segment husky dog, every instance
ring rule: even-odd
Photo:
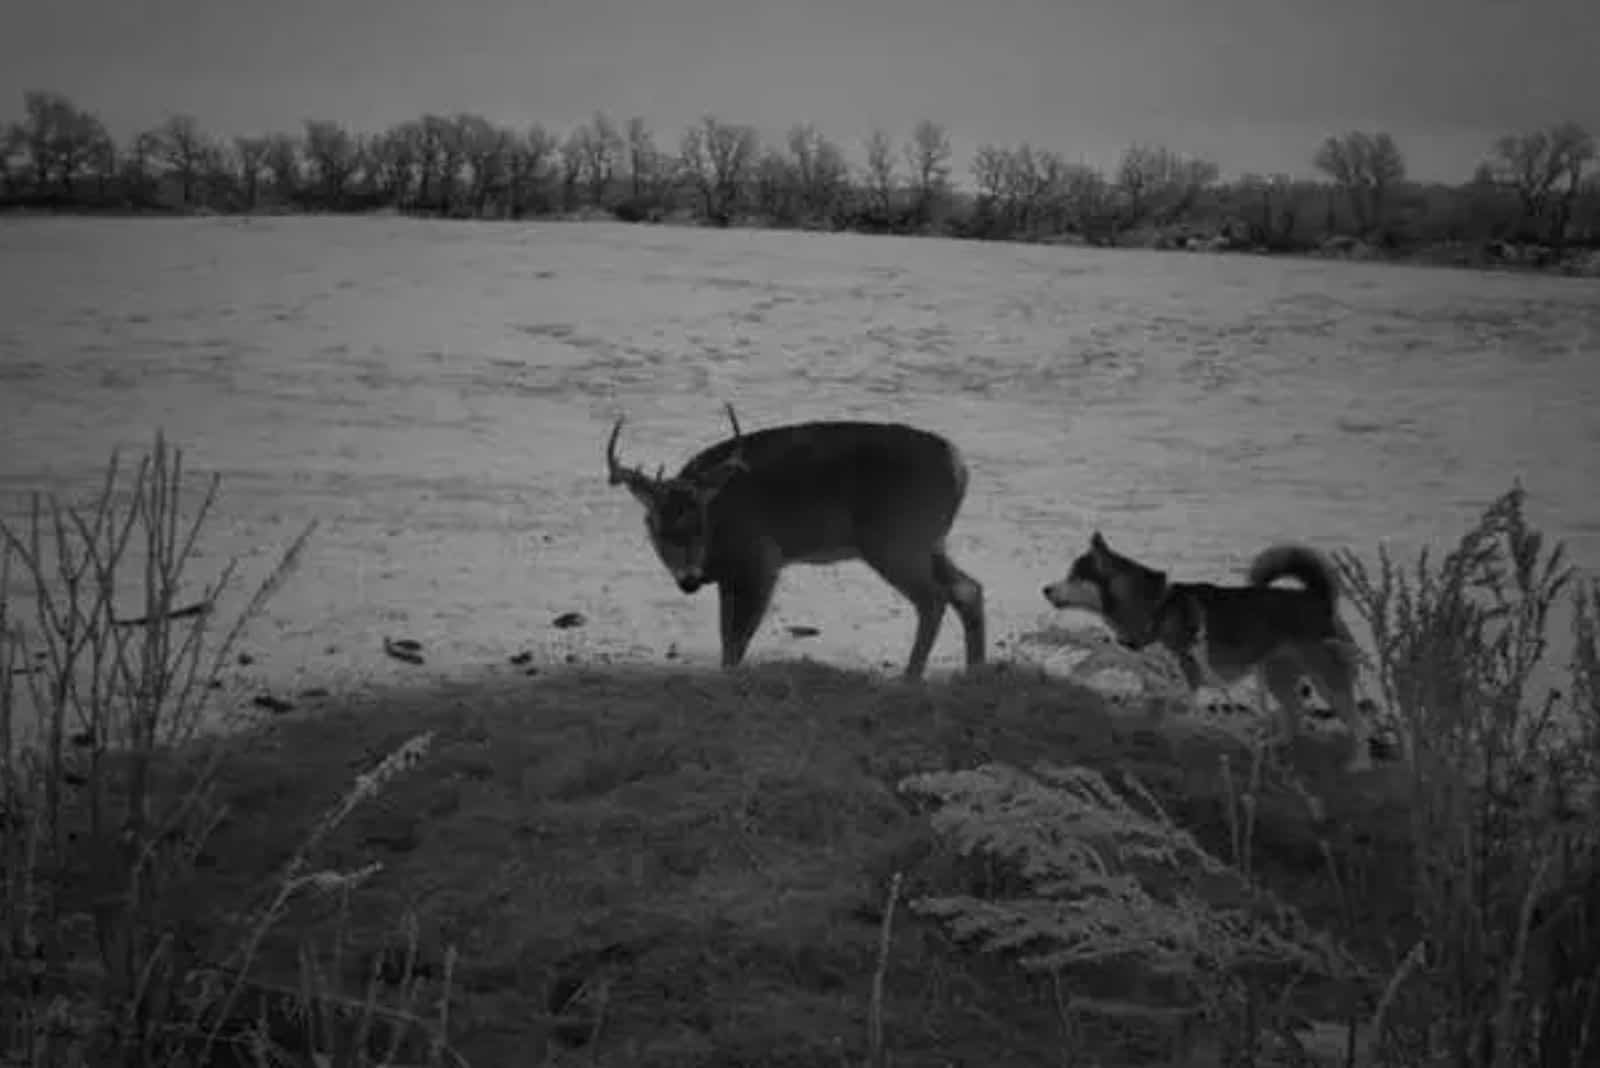
[[[1063,579],[1044,587],[1043,595],[1054,607],[1086,609],[1104,618],[1122,643],[1137,650],[1158,642],[1177,655],[1190,687],[1231,684],[1255,672],[1281,708],[1284,737],[1294,740],[1303,710],[1300,679],[1307,677],[1349,727],[1353,747],[1346,770],[1359,772],[1370,768],[1369,729],[1354,693],[1357,665],[1355,640],[1337,613],[1337,578],[1329,562],[1312,548],[1291,544],[1270,546],[1253,560],[1247,586],[1170,582],[1166,574],[1113,550],[1098,530]],[[1278,578],[1294,578],[1302,589],[1272,586]]]

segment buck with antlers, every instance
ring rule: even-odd
[[[792,563],[826,564],[860,559],[913,604],[918,622],[904,677],[920,678],[949,606],[962,622],[968,667],[984,661],[985,621],[982,586],[952,562],[943,544],[966,494],[967,470],[956,446],[939,435],[901,424],[843,421],[807,422],[742,433],[731,405],[726,406],[734,436],[697,453],[675,476],[652,475],[618,461],[616,447],[623,420],[614,425],[605,451],[610,484],[625,486],[644,507],[647,531],[658,556],[685,594],[712,583],[718,587],[722,665],[738,666],[766,612],[781,570]]]

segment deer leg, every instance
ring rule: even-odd
[[[947,602],[953,607],[963,627],[965,641],[966,663],[969,668],[982,665],[985,659],[986,633],[984,590],[980,582],[960,569],[944,551],[940,550],[933,557],[935,575],[944,591]]]
[[[913,681],[921,677],[942,624],[945,611],[949,601],[947,592],[935,576],[932,557],[925,555],[913,557],[900,555],[863,553],[863,560],[890,585],[910,601],[917,613],[917,628],[903,678]]]
[[[763,566],[750,568],[739,574],[723,578],[719,583],[719,620],[722,650],[722,667],[731,669],[741,663],[752,638],[767,612],[780,570],[763,560]]]

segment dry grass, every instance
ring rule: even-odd
[[[1077,682],[1014,663],[926,687],[804,662],[767,663],[733,674],[667,667],[566,667],[351,694],[316,716],[285,716],[227,737],[194,736],[181,694],[206,695],[236,631],[209,631],[210,612],[173,618],[190,527],[178,522],[177,460],[158,446],[123,511],[96,507],[36,527],[99,544],[97,531],[149,530],[141,625],[117,626],[111,579],[44,583],[38,602],[79,605],[48,663],[80,667],[25,674],[39,629],[7,630],[5,943],[0,961],[0,1051],[15,1064],[595,1064],[599,1065],[1337,1063],[1581,1064],[1600,965],[1577,949],[1592,927],[1593,831],[1543,805],[1594,766],[1594,591],[1579,598],[1580,656],[1568,701],[1586,727],[1554,763],[1549,740],[1470,760],[1532,695],[1516,692],[1560,577],[1509,497],[1450,561],[1402,581],[1391,567],[1357,588],[1369,621],[1391,620],[1378,673],[1406,722],[1419,761],[1350,780],[1340,775],[1342,741],[1308,738],[1281,760],[1185,717],[1132,718]],[[1079,917],[1057,944],[962,937],[981,930],[947,923],[983,911],[1003,933],[1014,909]],[[902,783],[948,806],[975,774],[1032,807],[968,803],[960,821],[931,819]],[[37,577],[75,559],[97,575],[118,555],[37,550],[31,536],[11,539],[10,566]],[[44,683],[32,697],[55,715],[37,748],[16,738],[17,687]],[[1438,727],[1439,701],[1416,696],[1465,676],[1456,731]],[[1118,910],[1093,907],[1114,888]]]

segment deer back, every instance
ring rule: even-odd
[[[901,424],[833,421],[770,427],[719,442],[692,457],[680,471],[680,479],[714,471],[738,449],[746,468],[730,479],[710,504],[711,548],[707,571],[711,576],[748,563],[753,551],[776,549],[782,562],[827,563],[859,557],[863,550],[930,550],[940,543],[952,524],[965,495],[968,472],[957,448],[943,436]]]

